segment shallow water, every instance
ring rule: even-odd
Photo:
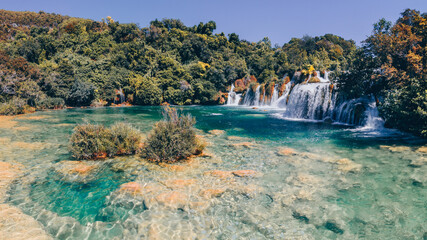
[[[387,239],[427,239],[427,167],[424,154],[415,150],[427,144],[425,140],[398,133],[311,122],[291,121],[277,117],[279,110],[216,106],[212,107],[190,106],[177,108],[196,117],[197,127],[210,143],[207,150],[214,156],[194,159],[189,163],[182,163],[180,171],[171,170],[171,166],[157,166],[136,157],[123,157],[95,162],[85,162],[95,169],[87,174],[70,174],[64,161],[73,160],[67,148],[67,142],[75,125],[87,121],[109,125],[119,121],[127,121],[133,124],[146,134],[161,116],[159,107],[142,107],[75,109],[36,113],[33,118],[16,118],[17,124],[11,128],[0,128],[0,161],[24,164],[23,172],[10,187],[7,193],[6,203],[17,207],[37,220],[50,235],[57,239],[147,239],[157,237],[161,239]],[[259,172],[255,177],[242,177],[232,176],[224,179],[205,175],[208,170],[245,170],[249,169]],[[155,184],[157,190],[141,195],[127,194],[119,191],[121,185],[128,182],[136,182],[142,185]],[[163,193],[169,194],[173,190],[186,198],[185,203],[172,206],[164,206],[151,199]],[[202,192],[207,189],[220,189],[224,191],[219,197],[203,197]],[[177,179],[192,180],[189,185],[179,186],[172,182]],[[292,148],[291,153],[282,154],[283,148]],[[212,129],[225,130],[216,134],[208,133]]]

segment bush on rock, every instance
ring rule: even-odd
[[[80,159],[101,159],[118,155],[126,155],[135,154],[140,148],[142,141],[142,136],[139,130],[127,123],[117,123],[109,128],[107,128],[101,125],[87,123],[79,125],[75,128],[70,140],[70,149],[74,157]]]
[[[205,144],[196,136],[196,132],[194,128],[195,120],[191,115],[179,115],[176,110],[168,106],[163,106],[163,113],[164,119],[156,123],[152,131],[145,142],[142,156],[151,161],[158,162],[174,162],[188,158],[192,155],[199,154],[203,151]]]

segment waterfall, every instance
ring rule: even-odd
[[[235,89],[234,84],[232,84],[230,90],[228,94],[227,105],[233,106],[237,106],[239,103],[241,98],[241,94],[237,94],[234,90]]]
[[[296,85],[289,96],[284,116],[290,118],[304,119],[317,120],[322,120],[327,117],[330,112],[331,106],[331,94],[329,88],[329,84],[325,83],[317,83],[313,84],[302,84]]]
[[[118,89],[120,90],[116,90],[116,95],[119,95],[119,97],[117,98],[117,102],[115,98],[114,103],[117,104],[121,104],[125,102],[125,96],[123,92],[122,88]]]
[[[276,102],[277,102],[279,93],[278,92],[277,87],[278,89],[278,85],[276,84],[274,88],[272,97],[271,98],[271,102],[270,100],[271,105]]]
[[[260,87],[262,86],[258,85],[256,89],[255,94],[254,104],[255,106],[259,106],[260,104]]]

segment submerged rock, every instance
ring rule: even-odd
[[[214,197],[219,197],[226,191],[223,189],[204,189],[206,190],[202,190],[199,194],[201,196],[207,199],[216,198]]]
[[[427,164],[427,157],[419,157],[421,158],[414,159],[411,161],[410,166],[417,167],[423,166],[423,165]]]
[[[179,208],[184,208],[188,201],[189,200],[187,195],[181,192],[177,191],[171,191],[169,192],[165,192],[160,194],[156,196],[155,200],[160,204],[168,207],[176,209]]]
[[[262,176],[262,174],[256,171],[252,170],[234,170],[236,171],[232,171],[232,174],[239,177],[257,177]]]
[[[285,156],[296,155],[297,153],[294,149],[286,147],[280,147],[278,150],[277,154],[283,156]]]
[[[399,152],[410,151],[411,149],[410,147],[406,146],[397,146],[383,145],[378,146],[382,149],[390,150],[392,152]]]
[[[223,130],[213,129],[215,130],[210,130],[209,133],[213,135],[217,136],[221,135],[225,133],[225,131]]]
[[[231,144],[231,146],[233,146],[235,148],[239,148],[243,147],[249,149],[256,147],[257,145],[256,143],[248,142],[242,142],[238,143]]]
[[[10,205],[6,204],[0,204],[0,239],[20,239],[25,240],[29,239],[38,240],[49,240],[53,238],[46,233],[41,224],[37,222],[34,218],[23,213],[20,209]]]
[[[191,186],[197,183],[198,182],[194,179],[170,179],[172,180],[167,180],[162,183],[167,187],[174,189],[179,188],[184,188],[190,186]]]
[[[247,140],[247,138],[236,136],[229,136],[228,135],[227,140],[234,141],[242,141]]]
[[[339,170],[345,173],[350,172],[357,172],[361,170],[362,166],[361,164],[358,164],[351,160],[346,158],[342,158],[344,159],[339,159],[337,162],[338,166],[338,170]]]
[[[224,179],[228,178],[233,177],[233,173],[230,171],[213,170],[212,171],[208,171],[203,174],[206,175],[211,176],[219,178]]]
[[[95,162],[79,161],[62,161],[54,165],[54,167],[55,171],[61,175],[62,175],[64,181],[69,182],[78,182],[85,183],[89,182],[93,179],[95,171],[98,170],[99,165]]]
[[[424,146],[419,148],[415,151],[419,153],[423,153],[427,154],[427,146]]]
[[[5,162],[0,162],[0,202],[3,202],[6,198],[6,193],[10,185],[22,172],[22,169],[25,167],[21,164],[13,164]]]

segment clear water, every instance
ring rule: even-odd
[[[0,146],[0,162],[22,163],[25,167],[24,172],[10,187],[6,203],[16,206],[40,222],[47,232],[56,239],[143,239],[155,236],[162,239],[427,239],[427,165],[410,163],[426,156],[415,150],[427,144],[425,140],[391,131],[377,131],[323,123],[284,120],[277,117],[278,111],[219,106],[190,106],[178,108],[196,117],[197,127],[210,143],[207,150],[215,156],[211,158],[199,158],[190,163],[181,163],[185,170],[177,172],[147,162],[135,156],[87,163],[96,166],[94,171],[85,176],[61,174],[64,161],[73,160],[67,148],[67,143],[75,124],[87,121],[110,125],[117,121],[129,121],[147,134],[161,116],[159,107],[142,107],[74,109],[38,113],[30,116],[45,116],[39,119],[15,119],[19,123],[13,128],[0,128],[0,137],[10,139],[7,143]],[[170,189],[182,192],[189,199],[185,207],[169,208],[150,203],[147,199]],[[121,184],[134,181],[142,184],[157,184],[159,189],[144,196],[122,195],[118,190]],[[221,179],[207,176],[203,173],[212,170],[235,170],[250,169],[263,173],[260,177]],[[172,179],[193,179],[198,183],[193,186],[176,189],[164,183]],[[206,200],[199,195],[200,190],[221,188],[226,190],[220,197]],[[284,147],[294,149],[295,155],[284,156],[277,153]],[[410,147],[393,151],[381,145]],[[208,132],[213,129],[224,130],[224,134],[214,135]],[[16,141],[34,144],[29,146],[16,146]],[[251,146],[232,146],[242,142],[250,142]],[[337,162],[345,157],[351,161]],[[193,207],[199,203],[205,208]]]

